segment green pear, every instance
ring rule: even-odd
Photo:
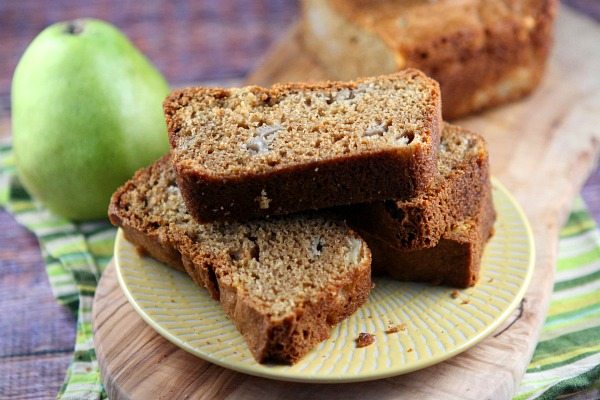
[[[57,23],[45,29],[29,45],[18,64],[13,77],[11,98],[13,143],[18,175],[26,189],[54,213],[73,220],[105,218],[111,194],[139,168],[147,165],[169,151],[162,102],[170,89],[164,78],[118,29],[102,20],[83,19]]]

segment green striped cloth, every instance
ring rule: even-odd
[[[600,388],[600,231],[586,210],[582,200],[577,200],[566,226],[562,229],[555,287],[548,316],[537,348],[515,399],[554,399],[565,394]],[[58,301],[77,313],[77,331],[74,356],[57,398],[64,399],[98,399],[107,398],[103,388],[93,345],[91,323],[91,307],[96,285],[103,270],[111,258],[115,229],[106,222],[75,224],[53,215],[31,199],[17,179],[10,145],[0,145],[0,204],[13,215],[18,222],[32,231],[38,238],[52,289]]]
[[[562,228],[559,244],[559,254],[554,287],[549,310],[540,338],[531,362],[523,379],[516,399],[554,399],[564,394],[596,389],[600,388],[600,231],[579,198],[574,205],[566,225]]]
[[[77,316],[76,339],[72,361],[66,373],[65,380],[57,396],[60,399],[101,399],[106,397],[102,384],[92,336],[91,311],[95,290],[102,272],[111,258],[116,230],[106,221],[76,224],[52,214],[31,199],[20,183],[15,173],[13,153],[9,144],[0,144],[0,205],[13,215],[17,221],[35,234],[38,239],[52,290],[58,302],[72,310]]]

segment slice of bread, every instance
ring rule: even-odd
[[[436,246],[443,234],[451,227],[476,215],[479,211],[481,202],[490,186],[489,162],[485,141],[480,135],[450,124],[444,124],[438,157],[438,174],[434,183],[426,192],[408,200],[392,200],[352,206],[347,213],[347,218],[350,225],[361,233],[365,233],[383,240],[393,246],[402,249],[422,249]]]
[[[408,198],[426,190],[434,179],[441,118],[439,89],[438,84],[417,70],[406,70],[395,74],[348,82],[277,85],[268,89],[253,86],[235,89],[189,88],[173,92],[164,103],[173,161],[177,174],[177,181],[189,211],[195,219],[201,222],[220,220],[241,220],[393,198]]]
[[[557,4],[557,0],[521,0],[407,1],[385,0],[372,1],[358,0],[303,0],[302,30],[304,47],[326,70],[330,79],[346,79],[390,73],[408,67],[420,69],[440,83],[443,99],[443,119],[453,119],[522,97],[535,88],[541,79],[552,43],[552,33]]]
[[[377,237],[366,234],[361,234],[367,242],[373,254],[373,275],[387,275],[398,280],[414,282],[427,282],[461,288],[473,286],[479,280],[481,261],[485,245],[494,232],[493,225],[496,217],[489,185],[481,202],[478,212],[472,217],[448,227],[435,247],[424,249],[407,250],[396,247]]]
[[[148,168],[140,171],[113,195],[109,209],[109,216],[112,223],[122,228],[126,237],[142,251],[178,269],[184,268],[196,283],[207,288],[212,296],[220,301],[225,311],[245,338],[251,352],[258,362],[273,361],[287,363],[294,363],[321,341],[329,337],[331,327],[350,315],[365,302],[371,287],[371,254],[365,242],[341,221],[317,216],[299,216],[246,223],[219,223],[203,225],[194,222],[186,209],[175,181],[175,173],[167,156]]]

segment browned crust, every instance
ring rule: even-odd
[[[465,64],[464,73],[462,81],[449,72],[446,77],[441,75],[439,79],[448,82],[446,91],[452,93],[451,102],[448,106],[447,118],[456,118],[480,111],[524,97],[537,87],[543,76],[547,59],[553,43],[553,24],[556,14],[557,0],[541,0],[535,17],[536,27],[523,42],[514,41],[516,26],[512,26],[512,32],[503,31],[502,35],[490,37],[490,44],[481,51],[483,61],[477,63],[473,61],[471,65]],[[529,71],[531,77],[528,86],[524,86],[502,97],[492,95],[489,101],[481,105],[470,104],[467,100],[473,98],[477,90],[472,87],[474,82],[481,82],[481,88],[494,86],[513,71],[516,66],[521,66]],[[465,77],[471,75],[471,85],[461,88],[460,84],[464,84]]]
[[[482,256],[485,244],[493,233],[493,226],[496,216],[493,203],[489,186],[479,213],[468,230],[458,232],[450,231],[446,232],[436,246],[432,248],[416,250],[404,250],[397,248],[378,238],[367,234],[362,235],[367,242],[372,252],[373,260],[373,273],[387,275],[394,279],[405,281],[417,281],[463,288],[472,286],[478,281]]]
[[[187,240],[185,244],[181,245],[182,259],[185,270],[193,281],[199,286],[206,288],[213,299],[219,301],[220,297],[220,291],[215,272],[220,266],[225,265],[226,261],[222,259],[217,258],[213,255],[200,252],[195,244],[191,240]]]
[[[320,209],[334,205],[359,203],[375,199],[406,198],[425,191],[432,183],[435,172],[430,167],[434,162],[434,153],[420,146],[411,158],[397,157],[390,153],[350,158],[308,165],[291,170],[282,170],[260,176],[245,178],[232,177],[226,180],[212,180],[184,168],[178,169],[177,182],[189,212],[197,221],[206,222],[217,220],[244,220],[268,216],[280,215],[303,211]],[[269,200],[269,209],[260,209],[260,203],[263,192]]]
[[[182,272],[186,272],[181,255],[173,243],[169,241],[161,240],[155,235],[143,233],[124,224],[123,231],[125,238],[136,246],[138,253],[143,256],[147,255],[173,268]]]
[[[172,160],[178,175],[177,182],[191,215],[199,222],[210,222],[220,220],[243,220],[325,208],[333,206],[375,201],[393,198],[405,199],[423,192],[431,185],[435,176],[437,152],[440,134],[441,114],[439,107],[434,107],[428,115],[429,141],[423,144],[415,143],[410,152],[405,149],[394,149],[368,154],[361,154],[329,160],[313,162],[286,168],[278,168],[266,173],[229,176],[217,176],[188,160],[178,158],[175,151]],[[171,147],[176,148],[176,139],[182,123],[175,116],[176,110],[186,105],[195,93],[208,92],[217,97],[227,95],[228,89],[189,88],[174,92],[165,100],[164,107],[168,128]],[[270,89],[256,88],[257,91],[267,91],[270,96],[277,96],[292,90],[338,87],[353,87],[363,80],[352,82],[329,82],[313,84],[294,83],[277,85]],[[433,104],[441,104],[438,84],[425,77],[420,71],[408,70],[398,73],[409,76],[418,76],[428,82]],[[261,208],[260,199],[263,192],[269,201],[269,208]]]
[[[442,34],[432,42],[418,44],[407,51],[407,66],[421,69],[440,83],[443,99],[443,117],[449,120],[467,116],[524,97],[537,87],[543,75],[546,63],[553,41],[552,25],[556,14],[557,2],[553,0],[541,0],[534,18],[536,27],[528,34],[522,24],[512,19],[507,19],[501,22],[502,26],[489,26],[484,29],[485,41],[483,46],[475,50],[455,51],[452,59],[439,60],[432,56],[442,43],[451,48],[460,49],[461,36],[447,37]],[[519,67],[529,74],[528,82],[501,95],[497,94],[499,84],[506,79],[510,79]],[[484,95],[487,101],[479,102],[476,97]]]
[[[488,15],[476,24],[469,20],[463,21],[465,26],[455,26],[450,29],[444,29],[445,19],[444,11],[448,4],[419,5],[422,9],[429,8],[429,13],[422,12],[421,16],[427,15],[428,20],[427,27],[433,27],[426,32],[421,29],[416,33],[408,32],[408,39],[396,32],[400,37],[394,36],[394,30],[382,23],[368,24],[370,12],[367,2],[360,0],[342,1],[330,0],[329,4],[346,19],[380,38],[386,45],[391,53],[401,55],[400,68],[410,67],[420,69],[440,83],[443,100],[443,116],[446,121],[476,113],[520,98],[530,93],[540,82],[553,41],[553,28],[558,2],[554,0],[521,1],[524,9],[522,15]],[[525,82],[509,90],[503,90],[498,87],[520,69],[530,76]],[[387,15],[400,16],[409,6],[388,1],[380,3],[387,8]],[[487,0],[469,2],[481,13]],[[536,24],[533,29],[528,28],[523,18],[530,14]],[[335,65],[325,66],[330,72],[335,73]],[[311,42],[311,48],[318,48],[317,44]],[[441,27],[436,28],[438,21]]]
[[[108,214],[110,220],[113,225],[121,227],[126,239],[135,245],[139,253],[143,255],[147,254],[152,257],[179,271],[185,272],[185,270],[180,252],[177,248],[176,241],[168,235],[162,234],[160,229],[149,231],[143,228],[141,222],[131,218],[123,210],[126,206],[122,198],[123,194],[134,188],[136,179],[143,179],[149,171],[141,170],[136,173],[132,179],[127,182],[122,186],[113,194],[109,205]],[[167,159],[164,156],[162,160]]]
[[[241,289],[231,284],[231,280],[227,278],[229,260],[218,254],[203,252],[195,242],[188,236],[174,232],[167,226],[146,226],[127,211],[127,205],[122,198],[123,194],[134,189],[138,180],[146,180],[154,169],[160,169],[168,160],[167,156],[148,168],[138,171],[134,177],[114,193],[109,208],[109,216],[112,223],[122,228],[126,237],[142,251],[174,268],[187,272],[197,285],[205,287],[213,298],[221,302],[226,313],[232,320],[247,342],[250,350],[258,362],[270,361],[293,364],[313,348],[316,344],[330,336],[331,327],[350,315],[366,302],[371,286],[371,253],[364,244],[361,256],[362,262],[360,266],[321,293],[317,299],[308,299],[297,307],[293,314],[279,319],[266,314],[258,308],[253,303]]]
[[[490,184],[488,155],[483,137],[460,127],[445,124],[442,136],[448,140],[458,136],[466,136],[477,143],[477,153],[469,154],[464,160],[457,162],[447,176],[441,177],[424,193],[412,199],[370,203],[351,207],[347,213],[347,219],[350,225],[360,233],[376,237],[393,246],[404,250],[435,247],[446,230],[454,224],[474,216],[479,212],[481,202]]]
[[[463,117],[523,98],[529,94],[539,85],[544,73],[547,56],[553,39],[549,35],[545,44],[541,46],[533,43],[529,45],[517,43],[506,50],[501,47],[489,46],[482,50],[479,55],[462,62],[459,67],[446,69],[442,67],[422,65],[423,69],[439,82],[444,97],[443,106],[443,115],[446,120],[451,120]],[[521,73],[528,74],[527,81],[501,95],[498,93],[501,89],[502,84],[518,78]],[[482,97],[488,100],[477,100]]]

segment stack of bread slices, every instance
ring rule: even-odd
[[[398,279],[466,287],[476,284],[483,247],[492,233],[495,216],[492,201],[485,141],[478,135],[442,122],[439,84],[418,71],[409,69],[389,75],[346,82],[277,85],[270,88],[250,87],[231,89],[209,88],[189,88],[173,92],[164,103],[172,152],[151,166],[140,171],[114,194],[108,211],[111,220],[139,250],[185,273],[217,299],[243,336],[256,360],[294,363],[330,334],[330,328],[365,304],[372,286],[372,272]]]

